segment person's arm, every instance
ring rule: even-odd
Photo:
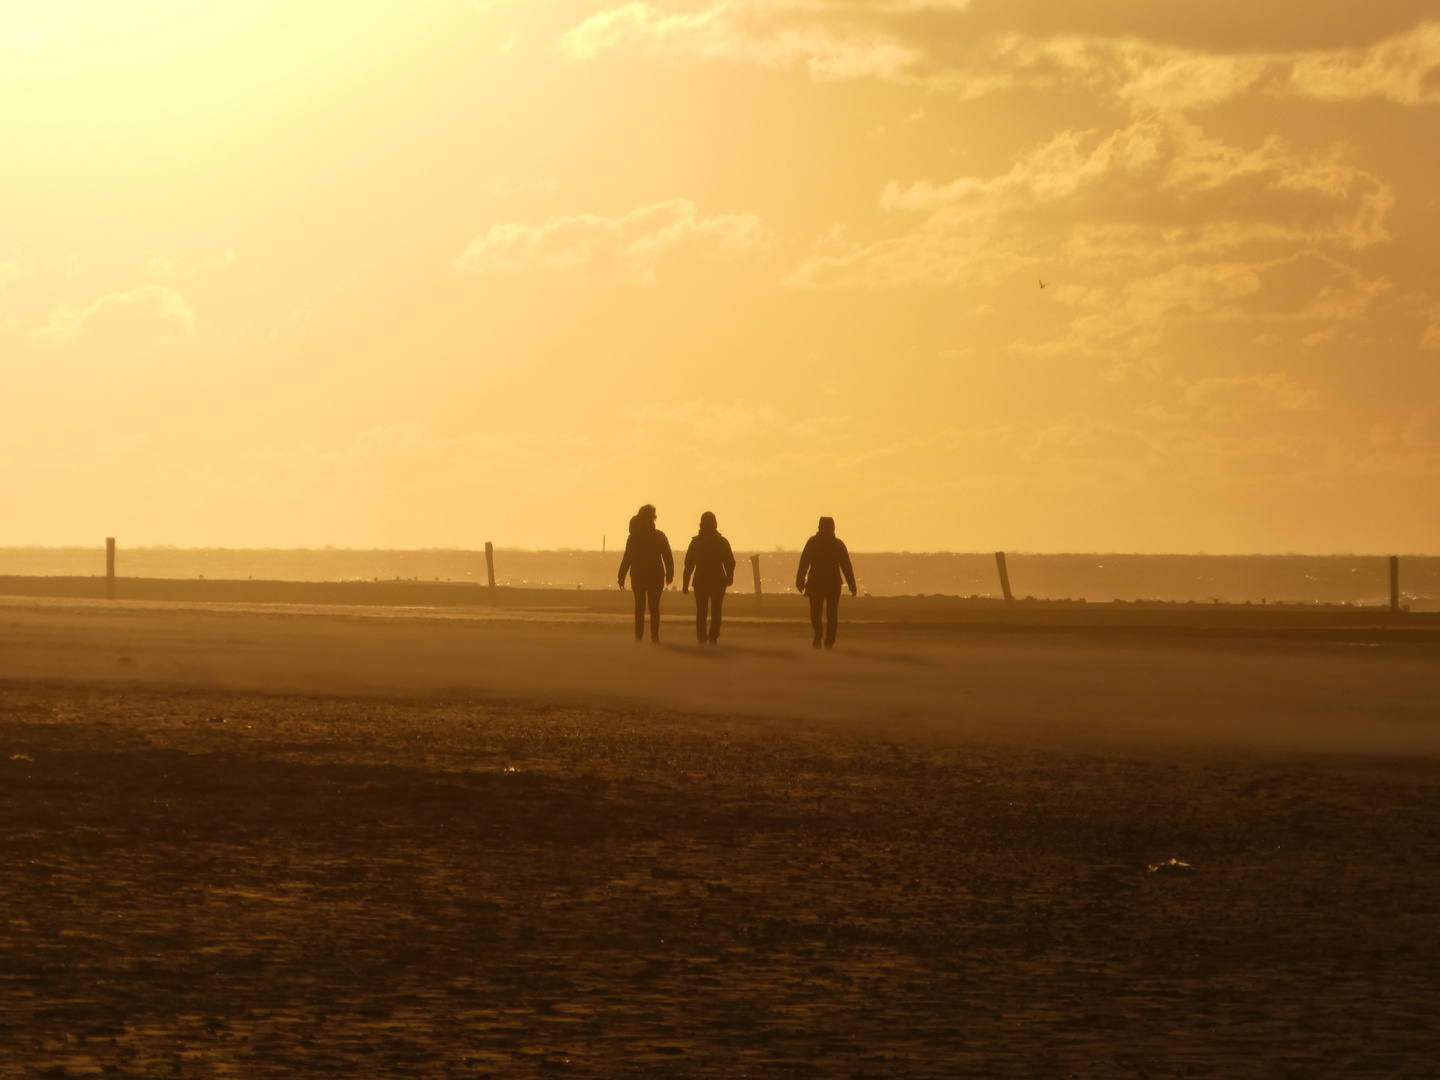
[[[813,549],[813,537],[806,543],[801,555],[796,578],[796,588],[798,592],[805,592],[806,578],[812,559]]]
[[[695,568],[695,563],[697,538],[693,538],[687,549],[684,565],[682,584],[682,593],[688,593],[691,579]]]
[[[673,582],[674,572],[674,563],[673,554],[668,539],[663,532],[659,532],[657,538],[660,544],[665,570],[665,578],[667,587]]]
[[[856,580],[848,551],[844,543],[837,538],[837,544],[839,548],[840,565],[850,592],[853,596],[857,594]]]
[[[632,564],[632,549],[633,539],[627,539],[626,545],[619,570],[618,579],[619,587],[624,588],[626,576]]]
[[[736,563],[731,546],[728,541],[722,538],[723,550],[723,561],[726,577],[726,587],[733,586]]]

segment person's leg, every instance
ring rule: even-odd
[[[650,616],[651,638],[655,643],[659,641],[661,595],[663,590],[663,584],[658,583],[650,587],[648,596]]]
[[[694,596],[696,611],[696,630],[698,643],[704,644],[707,638],[707,596],[701,589],[694,589]]]
[[[709,634],[709,642],[717,645],[721,627],[723,601],[725,595],[725,591],[722,587],[711,594],[711,614]]]
[[[836,639],[838,624],[838,605],[840,596],[837,592],[826,597],[826,625],[825,648],[833,648]]]
[[[632,589],[634,594],[635,608],[634,616],[635,620],[635,637],[637,641],[643,640],[645,625],[646,593],[644,587],[638,583],[632,581]]]
[[[819,648],[822,643],[822,619],[825,597],[821,594],[813,594],[808,597],[809,601],[811,620],[814,635],[813,640],[814,647]]]

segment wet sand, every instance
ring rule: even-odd
[[[664,647],[634,646],[623,617],[515,617],[7,601],[0,613],[0,1076],[104,1074],[143,1076],[1224,1076],[1433,1075],[1440,979],[1440,651],[1432,647],[968,634],[947,639],[846,626],[835,654],[812,652],[803,625],[733,623],[721,650],[698,650],[677,620]],[[1147,866],[1175,856],[1193,869],[1151,872]]]

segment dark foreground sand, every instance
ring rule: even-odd
[[[615,1076],[1434,1076],[1440,1052],[1440,658],[1433,649],[976,636],[915,640],[853,634],[833,656],[795,647],[791,628],[735,625],[727,650],[633,647],[616,621],[470,620],[10,602],[0,617],[0,1075]],[[1176,856],[1193,870],[1151,873],[1146,865]]]

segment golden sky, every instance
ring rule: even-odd
[[[1127,0],[636,0],[392,0],[0,0],[0,544],[98,543],[252,546],[581,546],[617,540],[638,503],[652,500],[677,544],[709,508],[738,548],[797,547],[825,512],[857,550],[1440,552],[1440,3],[1222,0],[1185,5]]]

